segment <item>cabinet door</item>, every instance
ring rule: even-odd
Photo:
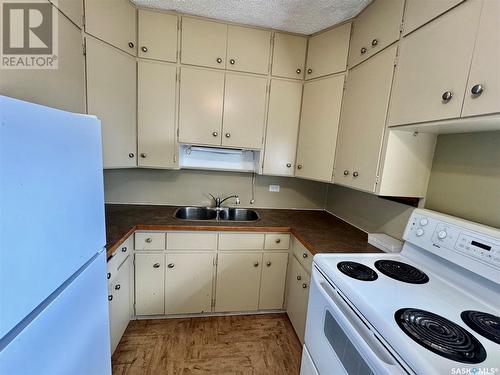
[[[165,61],[176,62],[177,58],[177,16],[175,15],[140,9],[138,12],[138,56],[140,57]]]
[[[286,299],[286,310],[295,331],[301,343],[304,343],[304,337],[306,321],[310,276],[304,270],[295,257],[290,254],[290,259],[288,267]]]
[[[226,73],[224,101],[223,130],[222,145],[230,147],[236,147],[257,149],[262,147],[264,123],[265,119],[267,79],[263,77],[252,76],[235,73]]]
[[[302,90],[302,83],[276,79],[272,79],[271,84],[268,111],[267,125],[263,167],[263,174],[293,176],[294,172],[295,160],[301,104]]]
[[[185,17],[182,17],[182,24],[181,63],[218,68],[225,68],[226,64],[227,25],[220,23]]]
[[[214,253],[189,253],[167,254],[166,283],[166,305],[165,309],[167,314],[197,313],[210,312],[212,300],[212,284],[214,265]]]
[[[170,168],[175,167],[176,143],[175,115],[176,103],[176,66],[159,62],[140,60],[138,64],[138,152],[139,156],[138,165],[148,167]]]
[[[309,46],[307,58],[307,64],[306,79],[310,79],[319,77],[330,74],[341,72],[346,70],[347,59],[349,48],[349,41],[350,37],[351,23],[348,23],[314,36],[309,39]]]
[[[500,112],[500,27],[499,23],[500,17],[500,1],[484,1],[478,33],[475,45],[474,53],[468,81],[462,113],[462,116],[469,116]]]
[[[288,253],[270,253],[266,252],[263,256],[263,264],[261,282],[260,288],[259,307],[260,310],[269,309],[282,309],[283,305],[288,257]]]
[[[117,276],[111,284],[109,288],[109,303],[110,325],[111,347],[111,352],[114,352],[129,323],[131,316],[130,298],[131,290],[131,286],[130,271],[132,262],[130,254],[123,263],[119,266]]]
[[[101,120],[103,143],[103,160],[105,168],[128,167],[136,166],[136,146],[137,142],[136,111],[136,63],[135,58],[97,40],[93,38],[86,38],[87,50],[87,91],[88,113],[95,115]]]
[[[273,76],[297,79],[302,79],[304,76],[304,72],[307,44],[307,38],[299,36],[276,32],[274,35],[274,44],[272,70],[272,74]]]
[[[74,23],[80,28],[82,28],[83,14],[83,0],[65,0],[61,1],[49,0],[55,6],[66,16]]]
[[[389,115],[389,125],[392,126],[460,117],[472,54],[481,5],[480,1],[472,0],[464,3],[422,28],[402,39],[396,70]],[[451,98],[444,99],[447,93],[451,94]]]
[[[182,67],[180,81],[179,134],[179,142],[186,143],[213,145],[221,145],[222,118],[224,91],[224,73],[219,71],[198,69],[196,68]]]
[[[231,25],[228,25],[227,38],[227,61],[226,65],[227,69],[254,73],[267,74],[269,69],[271,32],[269,31]]]
[[[335,182],[373,192],[375,188],[377,169],[381,151],[394,68],[397,48],[392,46],[368,60],[351,69],[347,78],[342,111],[341,124],[336,159]],[[360,102],[364,107],[360,112]]]
[[[232,311],[244,311],[257,310],[259,301],[260,280],[262,268],[262,252],[244,252],[240,251],[236,253],[226,252],[218,254],[217,269],[215,312]]]
[[[406,35],[438,16],[444,13],[464,0],[406,0],[406,5],[404,17],[403,31],[403,35]]]
[[[148,253],[135,254],[135,309],[136,315],[163,315],[165,312],[165,274],[164,253],[158,253],[156,254]]]
[[[136,7],[128,0],[111,0],[107,1],[97,0],[85,0],[85,31],[90,34],[131,54],[135,55],[136,51]]]
[[[342,98],[344,79],[344,73],[330,77],[305,83],[304,88],[301,120],[298,145],[297,157],[296,176],[324,181],[330,181],[332,177],[334,159]]]

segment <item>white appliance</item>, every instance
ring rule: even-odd
[[[104,203],[100,121],[93,116],[75,114],[0,96],[0,374],[42,375],[67,374],[111,374],[106,269]]]
[[[314,258],[306,327],[302,374],[363,374],[458,374],[487,375],[500,374],[500,230],[469,222],[427,210],[415,209],[405,229],[403,250],[398,254],[318,254]]]

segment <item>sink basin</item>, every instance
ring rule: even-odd
[[[246,222],[259,220],[260,216],[255,210],[242,208],[222,208],[218,209],[209,207],[183,207],[176,210],[174,214],[174,218],[182,220],[197,221],[231,221]]]

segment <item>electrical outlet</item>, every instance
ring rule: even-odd
[[[269,191],[272,192],[279,192],[280,190],[280,185],[269,185]]]

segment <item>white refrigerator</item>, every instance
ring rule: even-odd
[[[96,117],[71,113],[2,96],[0,96],[0,374],[7,375],[111,374],[106,268],[104,198],[100,121]]]

